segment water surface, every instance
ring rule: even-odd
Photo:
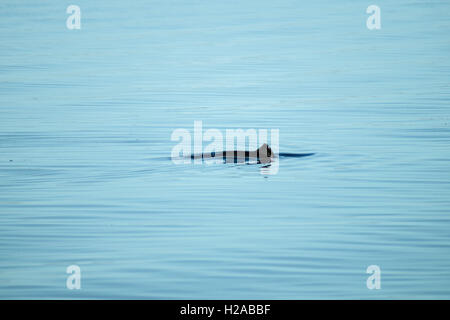
[[[82,30],[66,29],[66,2],[1,1],[0,16],[0,298],[74,298],[201,299],[407,298],[450,298],[450,204],[449,143],[450,3],[446,1],[380,1],[383,28],[371,31],[366,28],[368,2],[360,1],[168,1],[76,1],[82,12]],[[196,120],[202,120],[205,129],[250,128],[280,129],[280,153],[315,153],[307,158],[281,157],[277,175],[261,174],[261,165],[174,165],[168,158],[175,143],[169,139],[176,127],[191,130]],[[74,263],[82,269],[82,290],[66,289],[66,267]],[[366,289],[366,268],[374,264],[382,268],[381,290]]]

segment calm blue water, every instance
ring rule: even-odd
[[[148,1],[4,1],[0,5],[0,298],[186,298],[223,299],[386,298],[450,298],[450,84],[450,3],[446,1],[376,1],[381,8],[381,30],[367,30],[367,1]],[[316,153],[307,158],[281,158],[277,175],[260,174],[260,165],[174,165],[168,158],[175,143],[169,139],[175,128],[193,129],[194,120],[203,121],[204,128],[263,128],[280,130],[280,152]],[[66,289],[66,267],[75,264],[81,267],[81,290]],[[67,5],[76,3],[81,9],[81,30],[66,29]],[[373,263],[381,268],[381,290],[368,290],[366,268]]]

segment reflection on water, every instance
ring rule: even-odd
[[[380,2],[383,29],[369,32],[365,25],[367,3],[321,1],[310,4],[284,1],[186,3],[182,1],[78,2],[82,12],[82,30],[65,29],[65,5],[56,1],[43,3],[28,1],[2,3],[0,13],[0,217],[0,298],[232,298],[236,299],[363,298],[450,298],[449,140],[449,2]],[[175,165],[170,159],[172,130],[191,126],[196,119],[223,132],[226,128],[279,128],[280,155],[273,175],[274,164],[198,164]],[[82,290],[66,290],[66,267],[78,264],[82,274]],[[381,290],[367,290],[367,266],[381,266]]]

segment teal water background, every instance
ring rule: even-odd
[[[253,1],[19,1],[5,0],[0,3],[0,299],[44,298],[229,299],[287,299],[332,298],[382,299],[450,298],[450,85],[450,3],[446,1]],[[315,152],[314,157],[280,159],[277,175],[261,175],[259,165],[174,165],[168,158],[175,143],[169,139],[175,128],[192,129],[195,120],[202,120],[205,129],[248,128],[280,129],[280,152]],[[72,3],[81,7],[81,30],[66,29],[66,7]],[[366,29],[366,8],[373,3],[381,7],[381,30]],[[81,267],[81,290],[66,289],[66,267],[75,264]],[[368,290],[366,268],[374,264],[381,267],[381,290]]]

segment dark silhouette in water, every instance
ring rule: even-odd
[[[310,156],[315,153],[283,153],[275,154],[271,148],[266,144],[264,143],[260,148],[254,151],[238,151],[240,150],[217,152],[206,153],[191,155],[191,159],[201,159],[218,158],[222,158],[226,163],[245,162],[243,161],[257,160],[258,163],[268,163],[272,162],[274,158],[281,157],[301,157]]]

